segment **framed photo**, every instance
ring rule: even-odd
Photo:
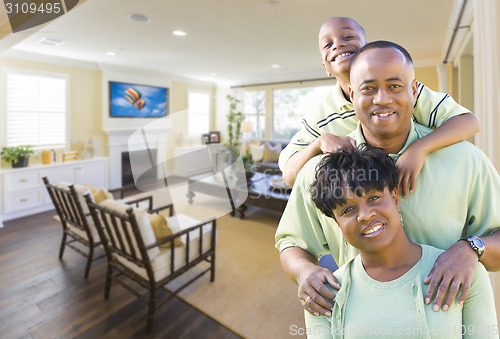
[[[168,113],[168,101],[169,89],[165,87],[160,87],[128,83],[109,81],[109,93],[110,117],[123,118],[158,118],[165,117]]]
[[[210,144],[210,134],[202,134],[202,144]]]
[[[212,131],[208,133],[210,134],[209,135],[210,143],[220,143],[220,132],[218,131]]]

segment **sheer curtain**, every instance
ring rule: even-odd
[[[500,16],[500,7],[495,0],[473,1],[474,7],[474,97],[475,103],[474,111],[480,119],[482,124],[481,132],[477,136],[475,140],[477,145],[484,150],[498,170],[500,170],[500,138],[499,134],[500,124],[499,113],[500,115],[500,72],[499,68],[500,54],[500,45],[498,41],[500,37],[500,25],[497,20]],[[500,272],[490,273],[490,278],[494,292],[498,321],[500,324]]]
[[[500,53],[500,45],[498,41],[500,37],[500,25],[498,22],[499,14],[499,6],[496,0],[473,1],[474,11],[473,27],[474,37],[474,113],[480,118],[482,125],[481,131],[476,137],[476,144],[486,153],[498,170],[500,169],[500,138],[499,134],[500,124],[499,113],[500,115],[500,71],[499,67]]]

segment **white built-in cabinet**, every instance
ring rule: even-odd
[[[51,200],[42,181],[43,176],[47,176],[50,183],[55,183],[63,181],[78,184],[88,184],[97,188],[103,188],[107,189],[109,186],[108,170],[109,164],[108,158],[91,158],[93,159],[47,165],[36,164],[25,168],[0,170],[0,227],[5,221],[45,211],[54,208]]]

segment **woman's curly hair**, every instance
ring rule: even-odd
[[[358,149],[353,150],[349,149],[343,149],[335,153],[329,153],[324,156],[316,168],[315,180],[309,189],[316,207],[322,211],[326,216],[334,218],[333,211],[337,206],[345,203],[344,182],[350,190],[360,196],[365,192],[373,190],[383,191],[386,186],[391,191],[398,186],[398,176],[394,160],[384,153],[383,150],[365,145],[361,145]]]

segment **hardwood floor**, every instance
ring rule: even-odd
[[[5,338],[134,338],[138,337],[161,338],[242,338],[208,316],[176,297],[172,298],[156,310],[153,327],[150,334],[145,334],[147,306],[120,286],[113,285],[109,300],[104,300],[104,283],[106,268],[106,258],[101,259],[93,263],[89,278],[84,280],[85,259],[69,248],[65,249],[63,260],[58,260],[58,255],[61,238],[61,225],[52,218],[56,211],[51,211],[7,222],[0,229],[0,337]]]

